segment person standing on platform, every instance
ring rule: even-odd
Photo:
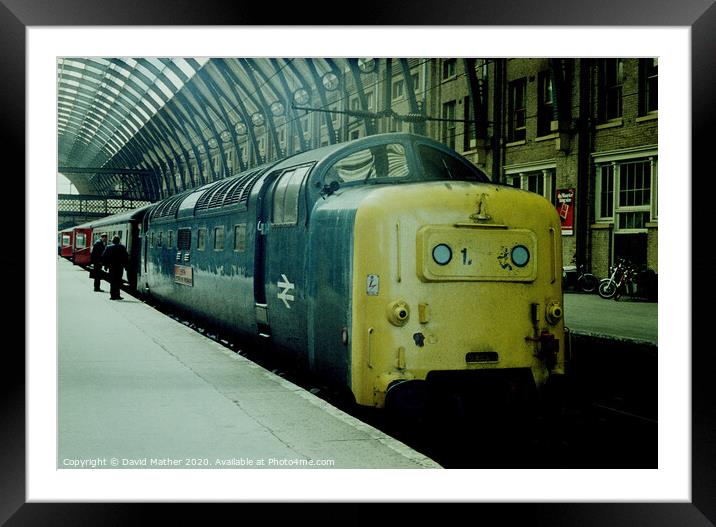
[[[110,300],[119,300],[123,299],[120,295],[120,288],[122,283],[123,273],[128,264],[129,260],[128,253],[124,245],[120,244],[120,237],[115,235],[112,240],[112,245],[109,245],[105,250],[102,257],[102,265],[109,270],[110,286]]]
[[[91,253],[91,259],[92,269],[90,276],[94,278],[94,292],[101,292],[102,262],[102,256],[107,244],[107,233],[102,233],[99,238],[94,244]]]

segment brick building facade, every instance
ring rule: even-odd
[[[568,265],[573,258],[600,277],[607,276],[609,264],[620,256],[658,271],[658,245],[657,196],[658,162],[657,59],[632,58],[588,59],[511,58],[490,59],[436,58],[380,59],[359,59],[341,75],[324,81],[324,90],[310,94],[300,104],[321,110],[301,112],[298,121],[277,122],[280,147],[287,153],[382,132],[401,131],[425,134],[457,150],[497,181],[542,194],[554,204],[563,218],[563,260]],[[272,159],[272,141],[267,130],[257,124],[259,158]],[[253,145],[246,141],[242,147],[242,158],[251,159]]]
[[[658,226],[657,203],[658,160],[657,59],[462,59],[408,59],[415,102],[427,120],[423,123],[388,116],[375,120],[376,131],[411,131],[427,135],[457,150],[499,182],[540,193],[552,202],[563,217],[563,258],[567,265],[573,258],[599,276],[607,276],[609,263],[622,256],[658,272]],[[391,90],[385,89],[385,60],[381,59],[371,77],[365,79],[372,111],[384,109],[390,96],[390,109],[401,117],[412,112],[404,71],[393,58]],[[348,119],[347,139],[365,135],[365,125],[358,119]]]

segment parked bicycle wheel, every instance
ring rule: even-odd
[[[592,293],[596,290],[599,285],[599,281],[596,276],[590,273],[585,273],[577,280],[577,285],[581,291],[588,293]]]
[[[598,292],[599,296],[603,298],[608,299],[612,298],[615,294],[617,290],[617,286],[615,282],[608,278],[604,278],[599,284],[598,288]]]

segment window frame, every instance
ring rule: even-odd
[[[600,121],[605,123],[617,121],[623,118],[624,109],[623,98],[624,76],[624,60],[621,58],[606,58],[601,60],[600,64],[599,85],[599,107]],[[616,102],[618,108],[617,115],[611,116],[610,111],[610,102]],[[615,77],[613,84],[609,82],[610,73],[614,73]],[[609,71],[614,66],[615,72]],[[613,97],[617,101],[610,101]]]
[[[647,223],[658,221],[658,150],[655,146],[648,148],[598,154],[592,154],[596,175],[601,176],[600,168],[606,165],[613,165],[613,192],[615,196],[613,199],[612,216],[606,217],[601,215],[602,186],[601,177],[595,177],[595,222],[612,224],[615,233],[644,233],[648,231]],[[650,184],[649,205],[621,205],[618,197],[621,180],[621,170],[624,165],[638,163],[646,163],[649,169]],[[645,222],[644,227],[629,229],[619,227],[618,213],[642,212],[648,211],[649,215]]]
[[[441,108],[441,115],[442,119],[454,119],[451,121],[443,121],[441,129],[441,142],[446,146],[454,150],[456,146],[457,130],[457,124],[454,120],[456,118],[457,100],[452,100],[443,102]],[[451,108],[451,112],[447,111]],[[448,115],[450,112],[452,115]]]
[[[448,59],[444,59],[442,63],[441,80],[449,80],[455,78],[457,75],[457,58],[450,58]]]
[[[639,58],[639,115],[643,117],[658,114],[658,57],[652,58]],[[655,82],[656,93],[652,94],[651,87],[651,81]],[[653,95],[655,100],[655,109],[650,109]],[[653,66],[648,65],[650,60]]]
[[[271,225],[279,227],[288,227],[297,225],[301,214],[301,196],[303,195],[305,186],[314,164],[303,164],[284,169],[276,179],[271,192]],[[292,199],[292,205],[295,201],[295,210],[291,206],[291,211],[295,211],[295,216],[290,216],[287,222],[286,207],[286,198],[290,187],[295,189],[295,200]],[[277,218],[277,193],[283,190],[283,200],[281,208],[281,215]],[[281,183],[286,179],[286,185],[281,188]],[[294,177],[298,179],[298,183],[293,182]],[[296,172],[303,172],[296,176]]]
[[[537,102],[538,106],[537,117],[537,137],[544,137],[552,134],[551,123],[554,119],[554,85],[551,70],[545,70],[538,73],[538,97]]]
[[[197,230],[197,251],[202,251],[202,252],[206,250],[206,240],[208,236],[208,229],[205,227],[199,227]]]
[[[241,253],[247,252],[246,251],[247,246],[246,242],[247,228],[247,223],[240,223],[234,225],[234,252]],[[241,237],[238,235],[242,231]],[[241,240],[242,244],[239,244],[239,240]]]
[[[226,234],[225,230],[226,230],[224,225],[215,225],[212,230],[213,251],[217,252],[225,250],[225,242]],[[218,232],[221,232],[221,245],[219,248],[218,245],[219,238],[217,235]]]
[[[509,106],[508,115],[508,140],[510,143],[526,141],[527,137],[527,78],[523,77],[509,82],[508,85]],[[521,106],[517,108],[517,94],[521,95]],[[521,127],[517,125],[519,114],[523,114]]]

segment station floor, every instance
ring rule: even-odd
[[[394,439],[344,413],[319,398],[151,308],[139,300],[123,293],[124,301],[109,301],[109,284],[103,283],[104,292],[93,292],[88,272],[58,257],[58,469],[83,468],[81,460],[104,459],[108,468],[441,468],[438,464]]]

